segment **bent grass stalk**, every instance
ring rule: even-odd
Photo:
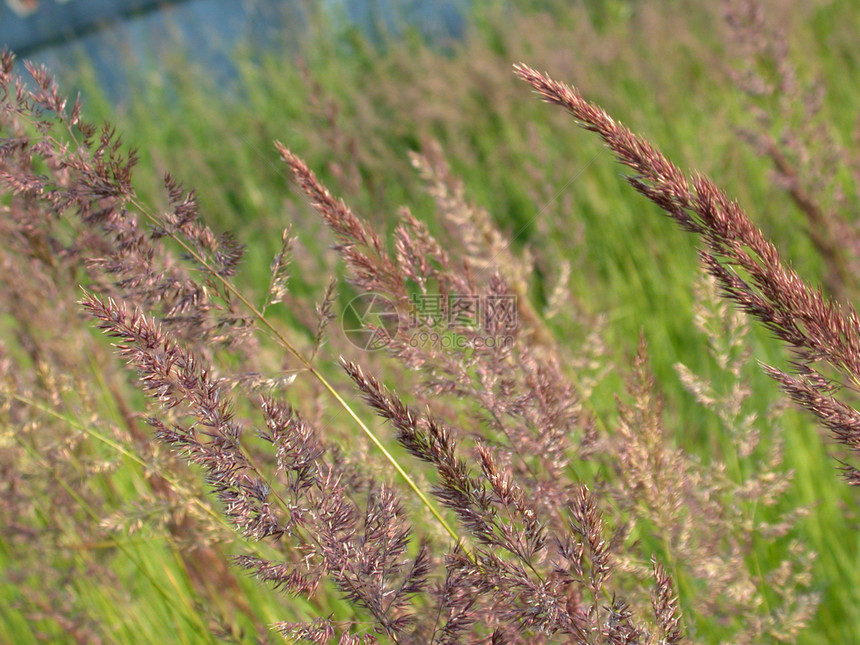
[[[292,354],[335,400],[338,404],[353,420],[387,460],[455,542],[462,547],[463,539],[445,519],[426,495],[404,469],[376,435],[321,373],[272,323],[268,318],[235,287],[230,280],[221,275],[196,250],[167,226],[168,236],[176,242],[232,295],[238,299],[276,339],[281,346]],[[163,222],[144,205],[133,197],[128,200],[151,222],[157,226],[163,226]],[[468,557],[474,561],[474,556],[467,550]]]

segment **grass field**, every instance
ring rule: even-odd
[[[666,444],[730,482],[741,483],[762,473],[791,484],[770,504],[732,496],[732,485],[714,488],[727,509],[738,504],[750,525],[711,546],[727,563],[744,562],[754,589],[728,587],[711,603],[709,581],[696,575],[695,549],[673,561],[672,544],[642,521],[619,540],[633,559],[625,574],[638,575],[635,558],[664,557],[671,561],[690,642],[860,643],[860,566],[855,492],[840,478],[836,457],[847,457],[810,415],[789,408],[773,423],[768,416],[784,397],[757,362],[788,368],[789,354],[764,328],[751,323],[743,366],[733,375],[707,350],[732,332],[722,327],[709,336],[696,327],[697,291],[702,291],[696,241],[630,188],[608,149],[560,110],[541,102],[511,71],[518,60],[573,85],[684,168],[707,174],[740,204],[802,277],[858,302],[858,280],[831,280],[829,264],[809,235],[811,223],[768,157],[743,132],[768,133],[785,145],[809,192],[831,219],[849,227],[858,205],[856,157],[838,156],[854,146],[860,97],[856,37],[860,15],[849,3],[762,2],[765,21],[790,44],[785,58],[743,49],[718,8],[694,2],[534,2],[473,3],[464,40],[431,44],[412,32],[371,44],[356,30],[317,16],[297,57],[293,47],[256,52],[250,43],[234,53],[236,77],[220,84],[177,49],[169,72],[155,78],[142,73],[118,108],[98,93],[85,71],[56,70],[64,91],[82,87],[87,121],[109,120],[140,156],[133,182],[141,202],[168,209],[161,178],[166,170],[197,192],[202,220],[217,232],[230,231],[248,248],[234,281],[255,303],[265,300],[271,264],[289,222],[296,239],[287,297],[266,314],[300,348],[314,346],[315,311],[331,275],[339,278],[328,335],[314,363],[343,395],[360,402],[337,363],[339,354],[370,365],[404,396],[418,377],[377,353],[362,355],[341,332],[341,312],[359,289],[349,284],[332,235],[294,185],[272,142],[278,139],[305,160],[321,181],[391,241],[403,204],[452,250],[470,256],[454,218],[446,223],[426,179],[410,162],[410,152],[441,153],[468,200],[484,210],[507,243],[490,255],[521,272],[522,293],[559,347],[563,374],[579,385],[599,373],[584,402],[608,445],[622,440],[620,411],[641,334],[662,402]],[[199,466],[189,468],[151,440],[143,420],[148,404],[108,345],[80,315],[78,274],[36,284],[0,305],[4,386],[1,391],[3,526],[0,536],[0,641],[10,643],[279,642],[268,624],[329,616],[361,625],[369,618],[328,581],[309,599],[284,593],[228,565],[228,556],[251,552],[275,558],[276,547],[237,536],[206,489]],[[360,459],[366,446],[343,411],[335,411],[321,388],[302,373],[282,394]],[[619,529],[632,510],[612,495],[625,479],[609,457],[576,464],[585,484],[602,492],[611,527]],[[751,68],[776,83],[789,67],[798,85],[749,96],[735,74]],[[679,362],[727,397],[709,407],[683,386]],[[263,371],[287,364],[267,334],[261,334],[253,363]],[[746,455],[738,423],[757,414],[761,441]],[[818,606],[797,634],[789,613],[812,592]],[[786,559],[802,564],[810,553],[809,577],[774,574]],[[820,83],[820,109],[812,113],[798,96]],[[368,462],[363,476],[397,479],[383,462]],[[227,351],[212,359],[224,372],[242,359]],[[842,238],[847,266],[858,266],[847,234]],[[755,620],[775,625],[746,642]],[[779,524],[786,517],[791,526],[772,535],[758,523]],[[448,409],[453,419],[470,416],[454,402]],[[777,445],[783,449],[781,462],[768,462]],[[729,553],[734,544],[749,546],[749,553]],[[387,438],[389,425],[373,426]],[[742,602],[749,614],[732,613]]]

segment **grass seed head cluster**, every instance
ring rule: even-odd
[[[853,308],[804,281],[739,206],[703,174],[687,174],[647,140],[634,134],[574,88],[520,63],[514,72],[544,100],[567,110],[578,125],[596,134],[631,173],[629,183],[701,242],[694,327],[717,370],[708,377],[678,363],[678,380],[733,448],[707,460],[680,446],[643,336],[626,349],[627,362],[614,359],[602,335],[607,321],[587,311],[569,289],[574,259],[558,265],[542,299],[533,295],[540,251],[519,251],[453,171],[439,142],[426,138],[410,160],[439,218],[425,223],[404,206],[387,220],[363,217],[328,189],[310,165],[283,143],[274,143],[285,170],[330,234],[347,279],[316,282],[317,294],[303,300],[290,286],[306,257],[299,224],[283,229],[264,292],[242,280],[243,232],[216,233],[201,215],[197,196],[165,173],[160,203],[139,194],[133,181],[137,160],[110,127],[90,124],[79,101],[70,104],[45,69],[28,64],[25,83],[6,52],[0,61],[0,262],[3,266],[0,389],[3,546],[14,557],[6,572],[20,588],[14,608],[35,625],[36,638],[95,643],[119,638],[88,605],[88,587],[119,607],[129,571],[175,608],[177,623],[201,642],[286,639],[311,643],[794,643],[814,619],[820,597],[811,587],[816,558],[796,529],[810,509],[789,499],[793,474],[784,466],[783,406],[758,412],[748,374],[754,366],[747,319],[758,320],[791,350],[791,368],[763,367],[790,399],[813,414],[837,442],[853,451],[860,440],[860,417],[851,400],[860,382],[860,323]],[[763,121],[747,138],[773,164],[789,196],[815,227],[811,242],[825,259],[828,292],[844,297],[853,239],[794,164],[804,145],[792,139],[784,152]],[[370,353],[345,342],[334,322],[344,299],[368,296],[388,304],[383,316],[360,321],[383,348]],[[358,191],[364,174],[323,100],[333,149],[343,154],[327,174]],[[727,11],[730,34],[739,44],[765,32],[756,12],[738,2]],[[181,581],[157,575],[140,544],[162,539],[186,576]],[[282,616],[263,612],[243,569],[263,587],[282,591]],[[753,47],[748,60],[775,55],[785,92],[792,73],[783,52]],[[593,396],[613,375],[621,382],[610,410]],[[860,471],[848,459],[840,467],[849,484],[860,483]],[[755,101],[752,71],[734,80]],[[584,333],[565,335],[553,321],[558,317]],[[112,348],[91,330],[105,331]]]

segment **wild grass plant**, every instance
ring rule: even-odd
[[[406,42],[411,58],[372,51],[359,61],[390,82],[349,97],[310,60],[287,72],[295,84],[273,85],[264,60],[248,65],[248,100],[256,107],[245,131],[226,126],[235,104],[195,122],[220,158],[208,168],[206,142],[168,151],[190,177],[203,170],[200,196],[166,174],[156,196],[150,168],[142,167],[109,127],[93,126],[42,69],[30,65],[30,86],[14,74],[11,54],[2,59],[3,302],[3,498],[4,623],[20,642],[270,642],[460,642],[850,642],[856,633],[852,526],[851,498],[820,445],[757,374],[756,358],[777,366],[764,370],[850,450],[856,441],[856,317],[849,305],[853,234],[834,204],[847,204],[846,181],[809,183],[811,148],[821,137],[815,129],[796,130],[790,97],[742,133],[776,167],[775,185],[814,228],[805,248],[818,250],[826,293],[808,285],[738,207],[706,177],[689,175],[572,88],[520,64],[516,74],[598,136],[633,173],[631,184],[702,240],[701,277],[694,288],[695,250],[676,237],[674,254],[652,241],[634,249],[592,204],[578,228],[566,183],[545,180],[562,163],[567,123],[536,102],[523,119],[528,93],[508,80],[510,59],[530,52],[549,68],[570,29],[597,42],[620,24],[548,4],[515,13],[521,31],[501,29],[493,9],[477,15],[489,25],[458,54]],[[576,279],[580,270],[597,286],[619,277],[647,301],[667,298],[656,286],[684,275],[690,314],[633,319],[625,337],[596,295]],[[754,46],[726,77],[742,102],[800,95],[803,85],[784,50]],[[620,199],[595,150],[585,157],[584,186],[648,232],[672,235]],[[728,12],[726,43],[773,43],[755,6],[736,5]],[[312,207],[291,204],[292,226],[279,215],[230,223],[226,212],[282,212],[281,195],[265,187],[286,171]],[[626,260],[596,272],[568,251],[572,245],[590,258],[602,233],[614,238]],[[297,119],[272,136],[282,169],[258,168],[256,134],[284,123],[278,109]],[[794,352],[791,366],[749,328],[742,311],[759,320]],[[679,365],[654,327],[683,327],[679,348],[700,347]],[[669,81],[615,43],[646,86]],[[459,177],[470,164],[503,168],[475,186]],[[357,322],[379,342],[370,348],[341,332]],[[628,26],[678,19],[646,7]],[[386,308],[353,321],[356,306],[379,298]],[[441,87],[468,116],[427,99]],[[630,262],[662,265],[651,278],[632,272]],[[834,138],[827,149],[844,169],[852,166]],[[493,121],[480,139],[468,127],[485,116]],[[356,200],[354,210],[325,187],[329,182]],[[815,102],[803,104],[800,122],[815,120]],[[528,200],[540,205],[536,218],[522,215]],[[106,332],[114,348],[91,332],[94,323]],[[470,98],[472,83],[489,93]],[[845,455],[849,483],[858,478]]]

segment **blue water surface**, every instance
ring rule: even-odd
[[[170,68],[171,63],[186,57],[213,77],[227,82],[235,70],[232,61],[236,48],[242,46],[263,51],[267,48],[299,46],[308,23],[308,0],[69,0],[61,4],[54,0],[41,0],[38,11],[21,19],[0,3],[0,46],[7,46],[35,62],[46,64],[59,78],[74,77],[74,66],[85,64],[93,69],[98,83],[113,100],[120,101],[127,95],[131,79],[180,71]],[[356,27],[372,39],[396,36],[407,26],[438,42],[462,37],[469,0],[324,0],[315,8],[326,13],[334,30]]]

